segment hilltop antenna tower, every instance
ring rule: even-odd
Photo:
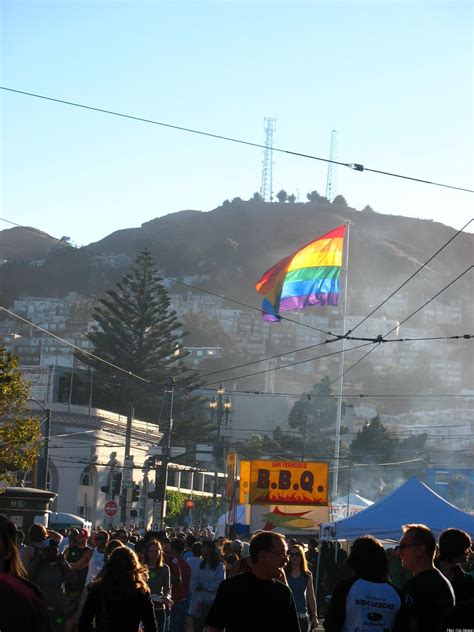
[[[336,170],[336,166],[333,162],[329,162],[328,165],[327,179],[326,190],[326,197],[331,203],[336,196],[337,178]],[[331,138],[329,160],[333,161],[337,160],[338,154],[338,134],[337,130],[333,129],[331,133]]]
[[[274,118],[264,117],[265,141],[264,157],[262,163],[262,176],[260,193],[265,202],[271,202],[273,198],[272,173],[273,161],[273,135],[276,129],[276,119]]]

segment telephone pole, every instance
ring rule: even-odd
[[[131,507],[129,500],[133,486],[133,459],[131,456],[131,443],[132,421],[134,417],[134,407],[132,403],[128,404],[126,431],[125,436],[125,447],[124,466],[122,482],[122,491],[120,499],[120,505],[121,509],[120,518],[121,523],[125,526],[127,518],[127,508]]]
[[[166,493],[168,474],[168,469],[170,454],[170,443],[173,421],[172,415],[173,413],[173,400],[175,380],[171,376],[166,383],[164,392],[166,416],[163,431],[161,465],[155,469],[155,484],[153,514],[153,522],[159,523],[160,529],[163,529],[163,525],[166,512]]]

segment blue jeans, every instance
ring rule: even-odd
[[[174,603],[171,609],[171,613],[169,619],[169,632],[184,632],[184,625],[187,613],[187,599]]]

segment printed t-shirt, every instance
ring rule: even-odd
[[[325,632],[376,632],[390,632],[396,629],[397,616],[401,606],[401,598],[395,587],[389,581],[372,581],[358,577],[340,580],[335,587],[324,623]]]

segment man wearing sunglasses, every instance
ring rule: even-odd
[[[402,586],[402,608],[401,613],[404,623],[402,629],[407,632],[446,632],[446,617],[453,607],[455,602],[454,592],[450,583],[434,565],[434,557],[436,549],[436,538],[427,526],[420,524],[410,524],[403,526],[403,535],[398,546],[396,552],[401,561],[403,567],[411,571],[414,575]]]
[[[299,632],[299,622],[291,591],[284,581],[283,569],[288,561],[286,541],[283,536],[277,533],[266,531],[260,531],[251,539],[250,546],[251,570],[226,579],[220,584],[215,599],[206,619],[208,632],[288,632]]]

